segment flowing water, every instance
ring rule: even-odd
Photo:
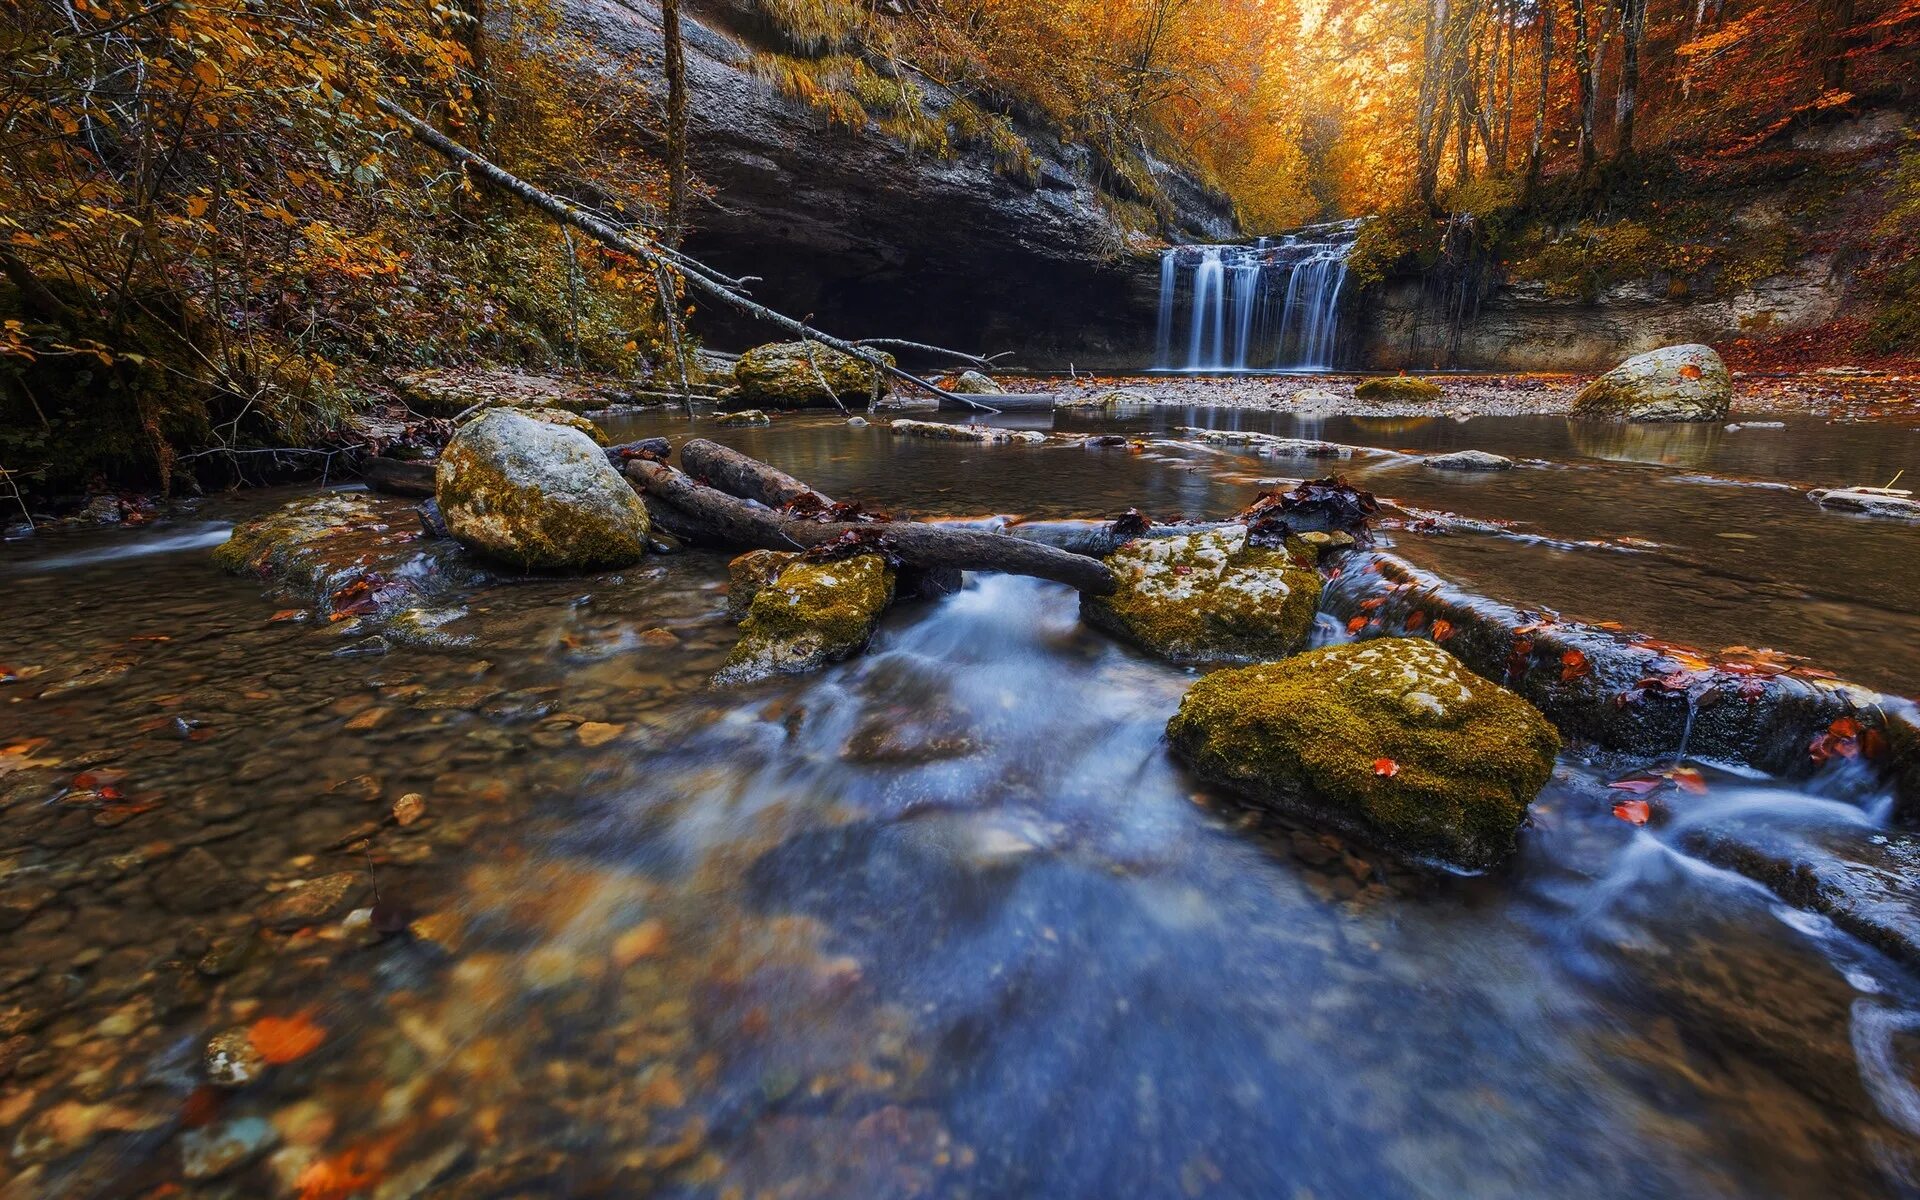
[[[1160,730],[1196,674],[1152,661],[1080,626],[1070,591],[1028,580],[980,576],[945,601],[896,609],[867,655],[820,674],[731,692],[704,685],[730,644],[723,555],[691,552],[607,576],[506,582],[467,593],[440,631],[458,643],[370,655],[348,629],[284,618],[255,582],[219,576],[205,554],[223,526],[282,497],[219,498],[148,529],[57,533],[0,549],[0,923],[0,1193],[12,1195],[469,1196],[1433,1197],[1906,1195],[1920,1191],[1920,981],[1877,951],[1681,849],[1688,833],[1761,828],[1842,846],[1882,836],[1873,796],[1821,794],[1715,769],[1667,827],[1616,821],[1601,769],[1569,751],[1538,803],[1513,871],[1483,880],[1426,878],[1337,838],[1251,816],[1196,786],[1167,755]],[[1542,462],[1494,477],[1443,476],[1396,452],[1356,457],[1347,474],[1412,509],[1525,522],[1494,533],[1390,533],[1400,551],[1485,590],[1710,644],[1768,644],[1895,691],[1920,678],[1920,564],[1911,529],[1823,512],[1773,483],[1868,478],[1910,457],[1911,430],[1797,424],[1785,430],[1578,430],[1552,419],[1298,424],[1267,413],[1153,410],[1113,422],[1060,416],[1059,428],[1170,432],[1193,423],[1311,434],[1393,451],[1476,446]],[[839,496],[917,513],[1222,515],[1293,464],[1157,437],[1147,453],[920,442],[819,417],[719,435]],[[243,1091],[204,1087],[201,1048],[219,1030],[286,1018],[307,1036]],[[386,938],[288,908],[290,883],[345,877]],[[712,425],[651,414],[618,423],[618,435],[714,433]],[[402,826],[386,815],[407,794],[426,814]]]
[[[1326,371],[1335,365],[1341,297],[1359,222],[1345,222],[1309,228],[1247,244],[1175,246],[1162,253],[1156,369],[1193,372]]]

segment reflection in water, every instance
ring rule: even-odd
[[[1579,453],[1593,458],[1611,461],[1681,467],[1701,466],[1711,461],[1720,442],[1726,435],[1720,423],[1647,423],[1577,420],[1568,420],[1570,442]]]
[[[341,628],[269,620],[277,604],[180,547],[129,567],[96,551],[164,543],[181,529],[50,538],[31,552],[72,559],[67,571],[15,570],[27,556],[8,546],[0,657],[11,673],[0,817],[3,1017],[29,1032],[0,1105],[5,1194],[414,1195],[1431,1197],[1877,1195],[1920,1187],[1914,1084],[1916,981],[1873,948],[1690,854],[1693,837],[1769,834],[1844,855],[1885,832],[1855,801],[1706,770],[1707,796],[1670,795],[1673,819],[1638,830],[1613,817],[1604,778],[1570,752],[1539,802],[1509,876],[1427,879],[1338,838],[1252,816],[1195,786],[1166,754],[1161,729],[1195,674],[1147,660],[1084,628],[1064,587],[979,577],[955,596],[891,613],[872,652],[823,674],[727,693],[704,685],[728,647],[722,555],[691,554],[596,578],[523,581],[473,592],[442,630],[466,644],[343,658]],[[1353,475],[1410,503],[1527,520],[1556,535],[1643,535],[1672,554],[1551,551],[1494,537],[1409,539],[1403,549],[1530,596],[1564,587],[1590,612],[1666,631],[1682,615],[1723,640],[1821,640],[1804,595],[1815,578],[1876,563],[1894,581],[1827,601],[1854,628],[1911,629],[1911,571],[1877,527],[1828,520],[1799,499],[1666,482],[1656,470],[1580,462],[1562,423],[1439,423],[1395,437],[1563,462],[1465,485],[1395,457],[1354,459]],[[1145,454],[931,445],[808,418],[727,437],[836,494],[924,512],[1226,512],[1285,461],[1157,448]],[[299,1014],[325,1041],[232,1094],[202,1088],[201,1047],[217,1031]],[[295,882],[347,877],[340,909],[309,918],[286,900]],[[209,1178],[196,1127],[264,1139]],[[1761,535],[1754,568],[1710,535],[1738,514]],[[1897,671],[1914,650],[1889,637],[1853,654]],[[1874,453],[1838,432],[1815,448],[1858,465]],[[378,929],[342,922],[379,887]],[[427,815],[402,827],[389,814],[409,794]],[[1330,418],[1323,436],[1364,442],[1356,424]],[[224,519],[268,496],[208,503]],[[1713,471],[1743,474],[1730,438]]]

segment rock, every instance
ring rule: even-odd
[[[1202,779],[1234,790],[1255,802],[1377,842],[1389,851],[1471,870],[1491,868],[1512,853],[1529,804],[1548,780],[1560,742],[1552,725],[1520,697],[1475,675],[1446,651],[1429,642],[1397,638],[1319,649],[1282,662],[1216,672],[1191,688],[1167,728],[1172,744]]]
[[[1839,489],[1816,489],[1807,495],[1823,507],[1875,516],[1920,521],[1920,502],[1909,496],[1892,495],[1876,489],[1843,488]]]
[[[1730,423],[1724,427],[1727,432],[1737,432],[1750,429],[1784,429],[1786,423],[1782,421],[1750,421]]]
[[[1429,380],[1402,375],[1398,376],[1367,379],[1354,387],[1354,398],[1370,402],[1408,404],[1433,402],[1443,398],[1443,388]]]
[[[747,409],[723,414],[716,418],[716,424],[725,427],[750,426],[769,426],[772,420],[761,409]]]
[[[1092,392],[1079,396],[1056,399],[1056,407],[1079,408],[1108,408],[1128,404],[1156,404],[1155,395],[1140,389],[1120,388]]]
[[[846,424],[851,427],[860,428],[868,426],[870,422],[865,418],[857,415],[848,418]]]
[[[587,569],[628,565],[644,556],[649,528],[648,513],[636,493],[590,438],[576,431],[504,409],[491,409],[460,428],[440,457],[436,501],[454,539],[478,552],[525,569]]]
[[[795,561],[783,568],[773,582],[754,594],[741,625],[741,637],[714,682],[724,684],[751,682],[777,674],[802,673],[845,658],[864,647],[894,594],[895,573],[878,554],[864,554],[826,562]]]
[[[241,1027],[227,1030],[214,1036],[207,1044],[203,1057],[203,1063],[208,1079],[217,1086],[232,1089],[242,1088],[260,1078],[267,1068],[266,1059],[254,1045],[247,1029]]]
[[[1310,629],[1323,584],[1316,572],[1296,564],[1284,551],[1250,546],[1245,527],[1231,526],[1170,537],[1139,537],[1105,558],[1120,584],[1112,596],[1082,595],[1081,612],[1088,622],[1175,661],[1278,658],[1299,649]]]
[[[957,394],[980,395],[999,394],[1002,390],[990,377],[976,370],[969,370],[943,381],[942,386],[944,390]]]
[[[579,413],[552,407],[525,407],[513,406],[513,411],[531,420],[574,429],[586,435],[602,448],[609,448],[609,440],[596,423]],[[459,424],[463,426],[471,423],[491,409],[483,408],[466,416]]]
[[[247,886],[207,849],[195,846],[152,873],[149,879],[149,890],[156,904],[165,911],[178,914],[197,914],[211,912],[237,903],[247,895]]]
[[[322,545],[349,528],[379,524],[380,516],[367,496],[350,494],[327,494],[291,502],[278,510],[238,525],[229,540],[213,550],[214,562],[231,574],[248,574],[309,584],[318,581],[330,567],[321,554]]]
[[[1192,440],[1208,444],[1249,446],[1257,449],[1265,457],[1351,458],[1355,448],[1347,445],[1309,439],[1300,439],[1250,431],[1208,429],[1197,427],[1181,427],[1180,432]]]
[[[184,1176],[190,1180],[208,1180],[226,1174],[259,1156],[278,1142],[278,1134],[270,1122],[258,1117],[243,1117],[183,1133],[179,1139]]]
[[[1423,466],[1434,469],[1461,471],[1499,471],[1512,469],[1515,464],[1511,459],[1495,454],[1474,450],[1466,450],[1429,456],[1422,459]]]
[[[734,367],[738,405],[782,408],[831,407],[836,399],[866,401],[878,381],[884,389],[884,378],[875,366],[818,343],[800,341],[762,345],[744,353]],[[881,354],[890,365],[894,358]]]
[[[298,882],[273,897],[257,914],[265,926],[290,928],[315,924],[326,920],[350,906],[347,900],[358,891],[362,881],[358,873],[341,872]]]
[[[761,589],[772,584],[782,571],[800,556],[797,552],[756,549],[744,553],[731,560],[728,565],[729,577],[728,614],[736,620],[744,618],[754,597]]]
[[[605,452],[610,462],[618,466],[624,463],[627,459],[644,456],[666,458],[671,453],[671,443],[666,437],[653,437],[605,447]]]
[[[984,426],[923,421],[901,418],[890,421],[890,428],[893,433],[935,440],[959,441],[986,444],[1037,444],[1046,442],[1046,435],[1037,431],[996,429]]]
[[[1665,347],[1632,357],[1587,385],[1575,398],[1572,416],[1637,421],[1717,421],[1726,418],[1731,397],[1731,376],[1718,354],[1706,345],[1691,344]]]

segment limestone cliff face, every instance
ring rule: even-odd
[[[716,195],[695,211],[688,251],[727,273],[759,276],[755,298],[844,337],[893,336],[983,351],[1013,350],[1020,366],[1135,363],[1152,349],[1158,282],[1156,253],[1116,224],[1092,181],[1088,154],[1040,127],[1018,126],[1034,155],[1039,183],[997,172],[984,153],[963,150],[948,159],[912,149],[874,126],[858,131],[829,125],[818,111],[782,95],[751,69],[760,34],[744,0],[714,0],[684,19],[691,106],[690,162]],[[1177,240],[1221,240],[1235,236],[1230,206],[1177,168],[1154,163],[1157,184],[1176,215],[1166,235]],[[657,7],[642,0],[565,0],[569,18],[610,48],[659,51]],[[697,319],[708,342],[726,349],[774,339],[776,331],[735,321],[709,304]],[[930,110],[953,100],[941,86],[917,78]]]
[[[1735,339],[1766,336],[1819,327],[1840,316],[1847,281],[1828,254],[1806,256],[1789,271],[1723,296],[1691,302],[1673,299],[1651,281],[1637,281],[1610,288],[1593,300],[1553,298],[1541,284],[1514,283],[1498,286],[1456,330],[1448,304],[1434,302],[1419,279],[1392,280],[1368,297],[1358,322],[1358,365],[1378,369],[1453,367],[1509,370],[1582,371],[1609,368],[1623,359],[1662,346],[1683,343],[1724,344]]]

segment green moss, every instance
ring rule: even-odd
[[[729,614],[737,619],[745,617],[753,599],[761,590],[771,585],[783,570],[798,557],[797,553],[756,548],[729,561]]]
[[[1317,572],[1296,565],[1285,552],[1248,546],[1244,527],[1230,527],[1176,537],[1136,539],[1105,559],[1119,580],[1119,590],[1107,597],[1082,595],[1082,614],[1090,623],[1133,641],[1158,654],[1178,661],[1273,658],[1292,653],[1305,641],[1323,588]]]
[[[1168,737],[1201,777],[1283,811],[1317,818],[1409,855],[1481,870],[1512,853],[1528,804],[1549,779],[1559,736],[1541,714],[1517,695],[1474,675],[1444,650],[1425,640],[1384,639],[1308,652],[1283,662],[1217,672],[1195,684],[1168,725]]]
[[[288,503],[284,508],[238,525],[229,540],[212,551],[215,563],[228,573],[274,578],[285,582],[312,585],[329,575],[337,564],[332,563],[321,548],[344,532],[378,521],[369,501],[356,495],[327,495]],[[358,546],[342,553],[348,561],[358,554]]]
[[[828,562],[794,561],[784,566],[773,581],[754,592],[741,625],[741,637],[715,681],[719,683],[744,683],[777,674],[801,673],[848,657],[864,647],[894,594],[895,573],[879,555],[865,554]]]
[[[1382,403],[1426,403],[1440,400],[1444,393],[1440,385],[1421,378],[1404,376],[1369,379],[1355,386],[1354,394],[1357,399]]]

